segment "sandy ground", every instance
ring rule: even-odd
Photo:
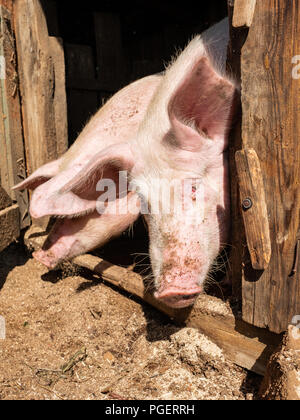
[[[6,339],[0,341],[0,399],[155,399],[242,400],[255,398],[261,378],[232,364],[217,346],[195,329],[177,327],[167,318],[149,306],[103,283],[101,279],[88,272],[71,270],[51,272],[30,257],[20,244],[14,244],[0,254],[0,315],[6,319]]]

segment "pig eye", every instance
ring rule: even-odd
[[[193,185],[192,188],[192,200],[195,201],[196,199],[197,186]]]

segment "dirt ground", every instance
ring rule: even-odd
[[[147,305],[107,285],[98,277],[83,271],[68,270],[51,272],[34,260],[21,244],[14,244],[0,254],[0,314],[6,320],[6,339],[0,341],[0,399],[52,399],[102,399],[206,400],[254,400],[262,378],[231,363],[217,346],[195,329],[177,327],[166,317]]]

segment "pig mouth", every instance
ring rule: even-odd
[[[202,293],[202,289],[199,287],[197,287],[197,290],[195,290],[188,292],[183,293],[176,290],[170,291],[158,292],[154,293],[155,298],[166,305],[173,308],[183,308],[188,307],[194,304],[196,300],[200,293]]]

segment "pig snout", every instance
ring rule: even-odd
[[[42,250],[37,251],[33,253],[33,257],[42,264],[46,266],[46,267],[50,269],[54,269],[57,265],[58,263],[58,259],[56,255],[50,251],[51,252],[45,251],[41,249]]]
[[[202,288],[196,286],[196,287],[189,289],[169,288],[162,291],[154,294],[155,298],[167,305],[167,306],[175,308],[184,308],[193,305],[198,296],[202,292]]]
[[[173,266],[170,272],[164,273],[160,277],[157,282],[159,285],[158,290],[154,294],[155,298],[162,302],[168,306],[176,308],[183,308],[192,305],[195,301],[199,294],[203,291],[202,287],[198,285],[197,278],[192,273],[185,270],[185,272],[181,269]]]

